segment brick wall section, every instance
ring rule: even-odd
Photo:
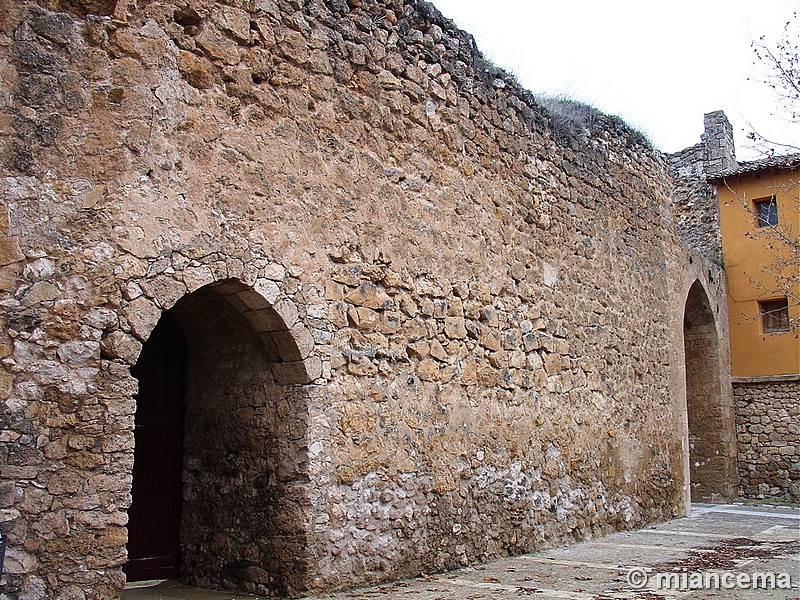
[[[738,445],[740,495],[746,498],[800,503],[800,382],[794,381],[755,383],[734,383]]]

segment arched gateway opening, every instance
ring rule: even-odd
[[[732,498],[735,494],[736,459],[735,454],[735,425],[731,402],[723,386],[720,347],[715,320],[706,292],[699,281],[695,281],[690,290],[686,302],[684,316],[684,337],[687,415],[688,419],[688,461],[691,501],[701,502],[718,501]]]
[[[128,563],[123,568],[129,580],[177,578],[201,587],[217,587],[263,593],[301,589],[307,579],[306,530],[308,502],[306,452],[307,411],[304,385],[309,379],[303,362],[312,344],[297,344],[296,312],[286,311],[283,317],[256,292],[237,281],[229,280],[204,287],[186,296],[160,317],[131,372],[138,380],[132,498],[129,514]]]

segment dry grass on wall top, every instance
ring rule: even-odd
[[[611,130],[623,134],[630,146],[642,146],[649,149],[653,149],[653,144],[646,135],[627,124],[619,116],[606,114],[588,104],[563,96],[539,96],[537,101],[548,113],[550,128],[556,140],[563,143],[578,142],[580,146],[585,146],[591,136]]]

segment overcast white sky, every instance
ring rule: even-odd
[[[775,40],[793,11],[800,11],[800,0],[677,0],[650,2],[643,0],[491,0],[432,0],[439,10],[463,29],[474,35],[482,52],[496,64],[514,73],[523,85],[534,93],[561,94],[590,104],[609,114],[616,114],[647,135],[659,149],[672,153],[700,142],[704,113],[723,109],[733,125],[739,161],[756,158],[744,134],[750,122],[771,139],[799,143],[797,126],[793,132],[785,120],[769,117],[775,109],[775,99],[762,84],[747,79],[763,77],[765,68],[755,62],[750,42],[765,34]]]

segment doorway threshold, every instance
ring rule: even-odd
[[[154,579],[152,580],[146,580],[140,581],[126,582],[124,589],[134,589],[139,588],[154,587],[165,583],[171,580],[165,579]]]
[[[248,594],[243,592],[203,589],[186,585],[174,579],[154,580],[134,582],[125,585],[121,598],[123,600],[266,600],[270,596]]]

